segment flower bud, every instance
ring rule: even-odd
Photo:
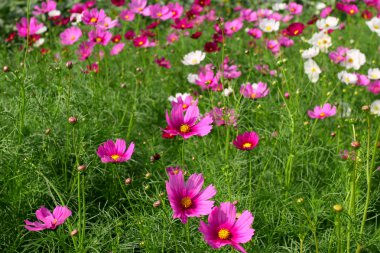
[[[333,206],[334,211],[338,213],[342,212],[343,210],[343,209],[342,205],[338,204],[337,204]]]
[[[161,205],[161,201],[159,200],[158,200],[153,203],[153,207],[157,208],[158,207]]]
[[[78,166],[78,171],[82,171],[86,170],[87,166],[86,168],[86,165],[82,165]]]
[[[125,185],[130,185],[132,182],[132,178],[128,178],[126,179],[125,179],[124,183],[125,181]]]
[[[70,118],[69,116],[68,122],[71,124],[76,124],[77,122],[77,118],[73,116],[71,116]]]
[[[70,236],[73,236],[77,235],[78,231],[79,230],[75,229],[74,230],[70,232]]]
[[[331,132],[330,136],[333,137],[337,136],[336,135],[336,133],[335,132]]]
[[[295,201],[299,204],[301,204],[305,201],[304,200],[303,198],[299,198]]]
[[[49,135],[51,133],[51,129],[49,128],[47,128],[44,133],[46,134],[44,135]]]
[[[67,63],[66,61],[66,68],[71,69],[72,69],[73,65],[72,61],[68,61]]]
[[[371,108],[367,105],[365,105],[360,108],[364,111],[367,111]]]
[[[354,142],[351,142],[351,146],[354,148],[359,148],[361,146],[360,142],[356,141],[352,141]]]
[[[145,175],[145,179],[148,179],[153,175],[149,172],[147,172]]]
[[[11,69],[7,66],[4,66],[3,69],[4,72],[9,72],[10,70]]]

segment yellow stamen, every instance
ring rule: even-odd
[[[257,95],[256,93],[252,93],[251,96],[252,99],[255,99]]]
[[[192,203],[191,199],[189,197],[185,197],[181,199],[181,204],[183,208],[188,209],[190,206],[191,208]]]
[[[186,133],[190,132],[190,126],[187,124],[182,124],[180,127],[180,132],[182,133]]]
[[[76,40],[75,39],[75,36],[71,36],[70,39],[72,41]]]
[[[57,219],[54,219],[52,223],[54,226],[57,222]]]
[[[252,147],[252,143],[247,142],[243,144],[243,148],[251,148]]]
[[[162,13],[158,12],[160,13],[157,13],[157,16],[160,17],[162,16]]]
[[[90,22],[93,23],[97,22],[97,18],[94,17],[90,19]]]
[[[112,155],[111,157],[113,160],[117,160],[120,156],[115,154],[116,155]]]
[[[222,228],[224,229],[220,229],[218,232],[218,237],[223,240],[224,240],[228,239],[231,235],[230,231],[228,229]]]
[[[183,104],[182,107],[183,109],[187,109],[188,107],[188,105],[187,104]]]
[[[102,40],[102,39],[98,37],[97,39],[96,37],[96,42],[101,42]]]
[[[141,41],[137,44],[139,45],[143,45],[143,42]]]
[[[326,115],[324,112],[320,113],[319,117],[320,116],[321,117],[325,117]]]

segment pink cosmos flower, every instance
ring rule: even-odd
[[[229,37],[233,35],[233,34],[237,32],[243,27],[243,23],[241,19],[234,19],[236,20],[228,21],[226,22],[224,26],[225,30],[225,35],[229,36]]]
[[[275,55],[279,53],[280,51],[280,43],[276,40],[268,40],[267,39],[266,44],[267,49],[268,49]]]
[[[272,19],[276,21],[281,21],[282,19],[282,15],[280,13],[274,12],[268,16],[268,19]]]
[[[97,30],[98,29],[108,30],[113,28],[120,25],[119,24],[119,23],[117,19],[113,20],[109,17],[105,17],[103,21],[99,22],[98,23],[96,26]]]
[[[191,105],[187,108],[186,113],[182,106],[177,105],[173,106],[170,117],[166,110],[166,120],[168,124],[169,128],[168,130],[163,130],[167,133],[174,135],[178,135],[182,136],[185,140],[193,136],[204,136],[210,133],[212,126],[212,117],[206,116],[198,122],[199,118],[199,109],[197,105]]]
[[[102,163],[120,163],[125,162],[131,159],[131,157],[134,151],[135,144],[132,141],[127,150],[126,149],[126,144],[125,140],[121,139],[117,139],[116,142],[109,140],[103,143],[98,147],[97,154],[101,159]]]
[[[165,59],[165,57],[161,57],[163,58],[155,58],[154,62],[161,67],[169,69],[171,68],[171,65],[169,60]]]
[[[166,169],[166,173],[167,171],[168,175],[176,175],[180,173],[184,173],[183,172],[181,168],[177,166],[178,167],[167,167]]]
[[[150,11],[150,17],[154,19],[167,20],[171,18],[172,14],[167,6],[162,6],[159,4],[154,4],[156,5],[152,5],[149,7]]]
[[[125,0],[111,0],[111,3],[116,6],[119,7],[124,5],[125,4]]]
[[[40,29],[44,27],[44,25],[43,24],[39,24],[36,18],[34,17],[31,18],[29,23],[27,19],[28,18],[22,17],[20,23],[15,24],[18,31],[18,36],[23,37],[32,36],[30,35],[35,35]]]
[[[110,55],[116,55],[120,53],[123,49],[125,45],[124,43],[119,43],[115,45],[114,45],[110,52]]]
[[[349,50],[349,48],[342,47],[338,47],[336,50],[329,53],[329,57],[333,62],[337,64],[342,62],[346,61],[346,55]]]
[[[253,38],[258,39],[262,37],[263,33],[261,30],[262,29],[256,28],[252,28],[247,31],[248,35],[252,36]]]
[[[173,107],[177,106],[181,106],[184,110],[187,110],[191,105],[196,106],[197,106],[198,102],[197,100],[193,100],[195,99],[191,96],[187,94],[181,95],[182,94],[178,94],[175,98],[172,99],[171,103]]]
[[[220,76],[221,75],[216,74],[216,76],[213,71],[204,69],[199,73],[198,78],[195,83],[200,86],[203,90],[207,89],[218,90],[218,84]]]
[[[215,201],[208,200],[216,196],[216,190],[214,186],[210,185],[203,190],[202,191],[202,187],[204,183],[204,179],[202,174],[192,174],[185,184],[184,177],[182,171],[177,172],[179,173],[173,175],[169,174],[169,181],[166,181],[166,188],[170,204],[174,212],[173,214],[173,218],[179,218],[183,224],[187,223],[188,217],[199,217],[202,215],[208,215],[211,211]]]
[[[82,20],[84,24],[88,25],[95,26],[99,23],[103,22],[106,17],[106,15],[103,9],[102,8],[99,12],[97,9],[93,9],[89,10],[85,9],[82,15]]]
[[[223,63],[221,71],[223,75],[224,78],[229,79],[235,79],[239,77],[240,77],[241,73],[238,69],[237,65],[229,65],[229,57],[226,57],[223,62]]]
[[[46,3],[44,2],[41,3],[41,7],[37,6],[39,5],[34,6],[34,8],[33,15],[37,16],[38,15],[48,13],[51,11],[56,10],[56,6],[57,4],[56,2],[51,0],[47,0]]]
[[[91,41],[97,44],[99,44],[104,45],[104,46],[108,44],[112,37],[112,33],[109,32],[102,29],[98,29],[94,30],[91,30],[88,34],[90,42]]]
[[[147,4],[147,0],[132,0],[130,4],[129,5],[131,11],[135,13],[138,13],[145,16],[149,16],[150,15],[150,11],[148,7],[146,6]]]
[[[129,10],[124,10],[120,12],[120,15],[119,15],[122,20],[129,21],[133,21],[135,18],[135,13],[133,11]]]
[[[257,145],[259,141],[259,137],[257,133],[253,131],[251,132],[246,132],[237,136],[235,140],[233,141],[233,145],[237,148],[241,150],[245,150],[245,151],[254,149]]]
[[[86,60],[92,53],[93,49],[96,44],[97,43],[95,43],[91,41],[85,41],[80,44],[78,49],[77,52],[76,52],[79,57],[79,60],[82,61]]]
[[[308,112],[308,116],[311,118],[324,119],[328,117],[334,116],[336,113],[336,107],[328,103],[327,103],[320,107],[321,106],[316,106],[313,111],[309,110]]]
[[[363,86],[368,86],[366,85],[370,84],[370,80],[369,79],[366,75],[361,75],[363,74],[356,73],[357,79],[356,85]]]
[[[36,215],[37,219],[42,222],[34,221],[36,222],[30,222],[29,220],[25,220],[25,228],[30,231],[39,231],[43,230],[48,229],[54,230],[55,229],[60,225],[64,223],[66,219],[72,215],[72,212],[65,206],[56,206],[52,214],[47,208],[43,207],[42,207],[36,211]]]
[[[296,2],[292,2],[288,4],[288,8],[289,12],[293,15],[298,15],[302,14],[302,12],[303,6],[299,4],[296,3]]]
[[[137,37],[133,39],[133,43],[135,47],[145,47],[149,44],[148,37],[146,36],[140,36],[138,37]]]
[[[233,109],[229,109],[214,107],[211,111],[206,114],[212,117],[213,121],[217,126],[230,125],[234,126],[235,128],[237,125],[237,121],[236,117],[235,112]]]
[[[293,40],[286,37],[287,36],[282,36],[278,41],[281,46],[286,47],[290,47],[294,45],[294,41]]]
[[[255,231],[256,230],[252,229],[252,225],[254,218],[252,214],[247,210],[244,211],[238,219],[236,219],[236,207],[232,203],[226,202],[222,202],[219,207],[214,207],[208,217],[208,224],[200,220],[200,225],[199,230],[203,235],[205,240],[212,248],[216,249],[222,247],[226,245],[230,245],[236,249],[241,252],[246,253],[245,249],[239,244],[250,242]]]
[[[380,80],[378,80],[371,82],[368,86],[368,91],[376,95],[379,94],[380,94]]]
[[[71,45],[78,41],[82,35],[82,33],[81,29],[75,26],[68,28],[61,33],[60,35],[61,43],[64,45]]]
[[[175,24],[171,26],[174,27],[172,28],[183,30],[187,29],[191,29],[193,27],[193,23],[186,18],[180,19],[178,18],[174,20]]]
[[[183,6],[182,6],[178,3],[170,3],[166,6],[168,7],[169,11],[171,14],[171,18],[173,19],[180,18],[183,12]]]
[[[328,6],[323,9],[322,10],[320,14],[321,19],[322,18],[325,18],[330,15],[333,10],[331,6]]]
[[[261,98],[267,96],[269,92],[269,88],[268,88],[266,83],[260,82],[252,84],[248,83],[244,85],[245,84],[243,84],[240,89],[240,92],[244,97],[254,99]]]
[[[281,21],[285,23],[286,23],[292,20],[294,17],[293,15],[287,15],[283,16]]]
[[[286,29],[286,35],[291,36],[298,36],[302,34],[304,29],[305,29],[305,25],[302,23],[297,22],[290,24]]]
[[[173,33],[172,33],[168,35],[167,38],[167,42],[170,44],[175,43],[173,42],[178,41],[178,37],[179,38],[177,34]]]

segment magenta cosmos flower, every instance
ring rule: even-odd
[[[57,3],[55,1],[47,0],[46,3],[44,2],[41,3],[41,7],[37,5],[35,6],[34,7],[33,15],[37,16],[38,15],[47,13],[51,11],[56,10],[56,7]]]
[[[255,84],[257,83],[252,84],[248,83],[246,84],[241,86],[240,91],[240,92],[244,97],[254,99],[261,98],[267,96],[269,92],[269,88],[267,88],[267,84],[266,84],[262,82],[258,82],[260,83]]]
[[[199,230],[203,235],[205,240],[212,248],[216,249],[222,247],[226,245],[230,245],[239,251],[245,253],[245,249],[239,244],[249,242],[254,234],[255,230],[251,227],[254,219],[253,215],[249,211],[245,210],[237,220],[236,217],[236,208],[233,204],[228,202],[220,203],[220,207],[214,207],[208,217],[208,224],[202,221],[201,220]]]
[[[60,35],[61,43],[64,45],[71,45],[78,41],[81,36],[82,36],[82,32],[80,28],[74,26],[69,28],[68,28],[61,33]]]
[[[127,150],[126,149],[126,144],[125,140],[121,139],[117,139],[115,143],[111,140],[109,140],[100,145],[97,151],[97,155],[100,157],[102,162],[105,163],[120,163],[128,161],[131,157],[134,151],[135,144],[132,141]]]
[[[99,12],[97,9],[93,9],[89,10],[85,9],[82,15],[82,20],[84,24],[92,26],[95,26],[100,23],[103,22],[106,17],[106,15],[103,9],[102,8]]]
[[[17,32],[18,30],[18,35],[21,37],[25,37],[37,34],[38,31],[44,27],[44,25],[39,23],[35,17],[32,17],[29,23],[27,18],[23,17],[20,22],[16,24]]]
[[[194,135],[199,136],[204,136],[210,133],[212,126],[212,119],[210,116],[206,116],[197,123],[199,116],[199,109],[197,105],[190,105],[187,109],[184,116],[185,109],[180,105],[173,106],[170,117],[167,111],[166,113],[166,120],[168,124],[168,129],[163,131],[172,135],[181,135],[185,139],[187,139]]]
[[[25,220],[25,228],[30,231],[39,231],[47,229],[51,229],[53,230],[60,225],[64,223],[67,218],[72,215],[72,212],[65,206],[56,206],[52,214],[47,208],[43,207],[42,207],[35,212],[36,216],[39,221],[32,222],[28,220]]]
[[[233,143],[235,147],[241,150],[251,150],[256,147],[259,141],[259,137],[257,133],[253,131],[251,132],[246,132],[242,134],[237,136]]]
[[[204,183],[204,179],[202,174],[192,174],[185,184],[184,177],[182,171],[177,172],[179,173],[173,175],[169,172],[169,181],[166,181],[166,188],[170,204],[174,212],[173,214],[173,218],[179,218],[182,223],[187,223],[187,217],[199,217],[202,215],[206,215],[210,214],[214,201],[208,200],[216,195],[216,190],[214,186],[210,185],[203,190],[201,190]]]
[[[331,104],[327,103],[322,106],[323,107],[317,106],[315,107],[313,111],[309,110],[308,112],[308,116],[311,118],[324,119],[328,117],[334,116],[336,113],[336,108],[335,106],[331,106]]]

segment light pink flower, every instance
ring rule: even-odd
[[[36,211],[36,215],[37,219],[42,222],[34,221],[36,222],[30,222],[29,220],[25,220],[25,228],[30,231],[39,231],[43,230],[48,229],[54,230],[55,229],[60,225],[64,223],[66,219],[72,215],[72,212],[65,206],[56,206],[52,214],[47,208],[43,207],[42,207]]]
[[[130,4],[129,5],[130,9],[132,12],[141,14],[145,16],[149,16],[150,15],[150,11],[149,7],[145,6],[147,5],[147,0],[132,0]]]
[[[302,14],[302,12],[303,6],[299,4],[296,3],[296,2],[292,2],[288,4],[288,8],[289,12],[293,15],[298,15]]]
[[[85,9],[82,15],[82,20],[84,24],[88,25],[95,26],[99,23],[103,22],[106,17],[106,15],[103,9],[102,8],[99,12],[97,9],[93,9],[89,10]]]
[[[211,211],[215,201],[208,200],[216,195],[216,190],[214,186],[210,185],[203,190],[202,191],[202,187],[204,183],[204,179],[202,174],[192,174],[185,183],[184,176],[181,170],[178,173],[173,175],[169,173],[169,181],[166,181],[166,189],[168,196],[169,201],[174,213],[173,214],[173,218],[179,218],[182,223],[187,223],[188,217],[199,217],[202,215],[208,215]]]
[[[95,43],[91,41],[83,41],[79,46],[78,50],[76,52],[79,57],[79,60],[82,61],[86,60],[92,53],[93,49],[96,44],[97,43]]]
[[[190,105],[187,110],[183,109],[183,106],[177,105],[172,107],[171,116],[166,111],[166,119],[169,129],[163,131],[172,135],[181,135],[185,140],[193,136],[204,136],[210,133],[212,126],[212,118],[206,115],[203,119],[199,120],[199,109],[197,105]]]
[[[226,202],[220,203],[220,207],[214,207],[208,217],[208,224],[200,220],[200,225],[199,230],[203,235],[205,240],[211,247],[215,249],[228,245],[230,245],[239,251],[245,253],[245,250],[240,244],[249,242],[254,234],[255,230],[251,228],[254,218],[252,214],[248,210],[243,211],[238,220],[236,217],[236,207],[232,203]]]
[[[133,21],[135,18],[135,13],[133,11],[129,10],[124,10],[120,12],[120,15],[119,15],[122,20],[129,21]]]
[[[172,33],[168,35],[167,38],[167,42],[170,44],[175,43],[173,42],[178,41],[178,37],[179,38],[177,34],[173,33]]]
[[[125,45],[124,43],[119,43],[115,45],[114,45],[110,52],[110,55],[116,55],[120,53],[123,49]]]
[[[103,21],[99,22],[96,26],[97,30],[98,29],[108,30],[113,28],[120,25],[119,24],[119,23],[117,19],[113,20],[109,17],[105,17]]]
[[[105,163],[120,163],[125,162],[131,159],[132,153],[133,155],[135,145],[132,141],[127,150],[126,148],[126,144],[125,140],[121,139],[117,139],[116,142],[109,140],[105,142],[100,145],[97,151],[97,155],[100,157],[102,162]]]
[[[75,26],[74,26],[64,30],[60,35],[61,43],[64,45],[71,45],[78,41],[82,35],[82,33],[81,29]]]
[[[266,83],[261,82],[252,84],[248,83],[241,86],[240,91],[240,92],[244,97],[254,99],[261,98],[267,96],[269,92],[269,88],[268,88]]]
[[[51,11],[56,10],[56,6],[57,4],[56,2],[51,0],[47,0],[46,3],[44,2],[41,3],[41,7],[37,6],[39,5],[34,6],[34,8],[33,15],[37,16],[38,15],[48,13]]]
[[[308,112],[308,116],[311,118],[324,119],[328,117],[334,116],[336,113],[336,107],[328,103],[327,103],[322,106],[323,107],[317,106],[312,110],[314,111],[309,110]]]

